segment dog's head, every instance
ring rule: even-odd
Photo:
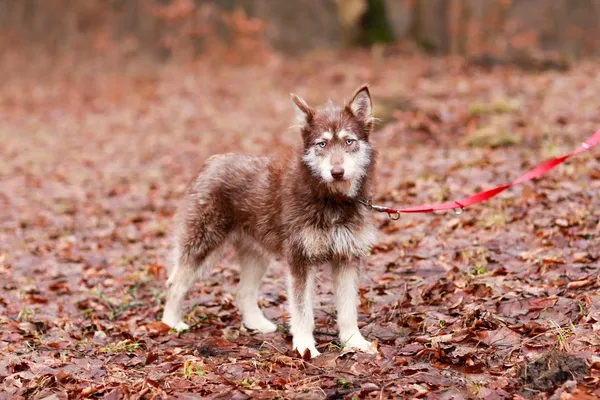
[[[349,197],[354,197],[358,194],[361,184],[366,176],[373,161],[374,153],[369,142],[369,137],[373,128],[372,103],[368,87],[364,84],[354,94],[351,100],[343,107],[334,105],[331,101],[321,108],[315,109],[311,107],[302,99],[295,94],[291,95],[297,109],[297,116],[301,129],[304,144],[303,163],[310,169],[312,176],[324,183],[332,192],[342,194]]]

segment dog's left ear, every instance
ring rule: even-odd
[[[303,126],[311,123],[315,112],[313,108],[308,105],[305,101],[294,93],[289,93],[296,107],[296,118],[299,124]]]
[[[365,84],[356,90],[348,106],[354,116],[366,122],[371,122],[372,118],[372,102],[370,93],[367,85]]]

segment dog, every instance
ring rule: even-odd
[[[357,351],[376,353],[378,349],[359,332],[357,320],[357,291],[360,260],[368,254],[376,238],[376,230],[368,214],[369,210],[358,201],[369,196],[374,173],[376,153],[369,140],[374,124],[371,96],[367,84],[357,89],[347,104],[338,107],[331,101],[321,108],[313,108],[295,94],[291,94],[295,108],[303,146],[273,158],[223,154],[210,157],[197,177],[189,186],[182,206],[176,215],[172,261],[168,268],[167,295],[162,321],[179,332],[190,328],[183,322],[182,301],[195,279],[218,262],[226,246],[233,244],[240,261],[240,281],[236,301],[245,328],[263,333],[275,332],[277,327],[264,316],[257,303],[260,282],[272,258],[277,257],[287,261],[288,297],[290,316],[290,331],[293,336],[293,349],[305,358],[319,356],[313,335],[314,325],[313,302],[316,269],[329,263],[332,271],[340,341],[343,346]]]

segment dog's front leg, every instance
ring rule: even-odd
[[[313,302],[315,274],[315,269],[305,264],[291,262],[288,280],[288,297],[291,319],[290,328],[293,338],[293,350],[297,350],[299,354],[303,357],[309,356],[313,358],[321,354],[316,348],[313,335],[314,325]]]
[[[377,353],[377,349],[372,344],[363,337],[359,330],[357,320],[358,316],[357,312],[358,298],[358,266],[345,263],[334,263],[332,267],[338,323],[340,343],[345,347],[373,354]]]

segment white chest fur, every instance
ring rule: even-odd
[[[376,232],[373,224],[367,223],[355,229],[342,225],[336,225],[329,229],[324,230],[311,227],[304,228],[299,233],[300,243],[303,249],[304,254],[308,257],[315,257],[327,254],[332,254],[337,256],[360,257],[367,255],[376,240]]]

